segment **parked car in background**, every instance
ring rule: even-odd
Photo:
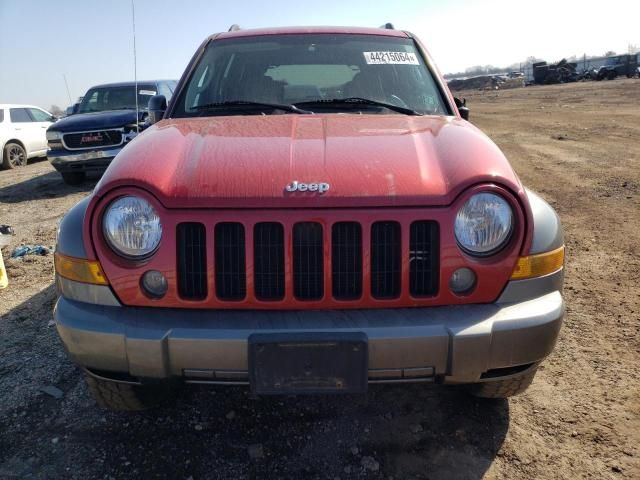
[[[596,80],[601,80],[605,79],[612,80],[619,76],[624,76],[631,78],[637,73],[638,65],[637,56],[625,54],[614,57],[610,57],[605,65],[600,67],[597,71]]]
[[[28,105],[0,104],[0,165],[2,169],[10,169],[27,165],[28,159],[46,155],[47,147],[46,130],[57,120],[51,113],[36,106]]]
[[[73,185],[82,183],[88,172],[103,172],[118,152],[146,126],[145,121],[148,115],[148,101],[153,95],[160,94],[171,97],[177,82],[172,80],[137,81],[137,94],[135,81],[100,85],[90,88],[79,103],[73,106],[69,115],[47,131],[48,149],[47,156],[55,169],[60,172],[65,183]],[[136,118],[136,96],[138,113]]]
[[[419,39],[407,32],[388,29],[305,27],[224,32],[206,39],[193,57],[169,107],[161,94],[150,100],[149,120],[153,124],[117,156],[92,194],[75,206],[61,222],[55,256],[57,290],[61,293],[54,312],[58,332],[71,358],[84,369],[89,388],[100,405],[115,409],[141,409],[158,400],[161,387],[178,383],[245,384],[257,395],[364,393],[369,383],[410,383],[465,384],[475,396],[502,398],[524,392],[556,342],[565,310],[562,296],[564,244],[561,222],[552,207],[524,186],[499,148],[467,119],[466,103],[452,96]]]

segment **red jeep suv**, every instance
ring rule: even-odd
[[[193,56],[168,105],[163,95],[150,99],[150,126],[119,153],[91,195],[73,208],[60,224],[55,261],[59,298],[54,313],[58,331],[71,358],[84,369],[89,387],[99,404],[116,409],[140,409],[152,403],[165,386],[180,383],[244,384],[255,394],[313,394],[366,392],[368,384],[416,382],[467,385],[474,395],[504,398],[527,389],[540,362],[552,351],[562,323],[564,242],[558,215],[541,198],[524,188],[501,151],[469,121],[465,104],[453,98],[421,42],[411,33],[389,29],[320,27],[230,31],[208,37]]]

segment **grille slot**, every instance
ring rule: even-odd
[[[281,224],[274,222],[264,222],[255,224],[254,229],[254,285],[256,298],[260,300],[280,300],[284,298],[285,289],[284,266],[284,230]]]
[[[244,225],[234,222],[224,222],[216,224],[215,231],[215,264],[216,296],[222,300],[241,300],[245,298],[246,294],[245,237]]]
[[[286,227],[276,219],[252,224],[239,223],[232,215],[205,222],[183,222],[176,226],[177,263],[176,282],[178,297],[186,301],[203,301],[211,296],[211,307],[217,302],[241,302],[249,297],[249,285],[258,302],[272,302],[287,299],[302,302],[324,301],[339,307],[339,301],[356,301],[360,299],[394,300],[400,298],[415,299],[411,306],[421,298],[428,299],[438,294],[440,278],[439,226],[436,221],[412,218],[406,225],[391,219],[362,223],[356,215],[352,221],[328,221],[330,232],[325,230],[325,223],[314,216],[300,216]],[[253,247],[252,258],[246,258],[248,247]],[[214,266],[210,280],[207,261]],[[331,288],[325,290],[325,283],[331,281]],[[364,285],[365,277],[370,285]],[[286,282],[291,282],[289,291]]]
[[[207,287],[206,254],[206,234],[204,225],[200,223],[180,223],[177,227],[178,290],[180,297],[191,300],[201,300],[206,298],[208,292]]]
[[[323,228],[321,224],[314,222],[302,222],[294,225],[293,234],[293,265],[294,275],[293,280],[295,297],[301,300],[317,300],[322,298],[324,293],[324,263],[323,240]]]
[[[86,132],[64,134],[63,137],[65,146],[70,149],[80,149],[100,147],[121,145],[123,138],[123,132],[119,130],[104,130],[106,131]]]
[[[410,253],[409,257],[410,267],[410,294],[417,297],[432,296],[438,292],[439,268],[439,251],[438,247],[439,243],[439,236],[438,223],[431,221],[416,221],[411,224],[410,231]]]
[[[401,284],[401,232],[399,223],[391,221],[374,222],[371,229],[371,293],[373,297],[381,299],[395,298],[399,296]]]
[[[362,233],[361,224],[354,222],[340,222],[334,224],[332,230],[332,293],[334,298],[341,300],[352,300],[360,297],[362,293]]]

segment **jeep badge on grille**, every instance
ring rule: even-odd
[[[331,186],[327,183],[305,183],[294,181],[285,186],[286,192],[297,192],[295,191],[304,192],[308,191],[311,192],[317,192],[322,194],[328,191]]]

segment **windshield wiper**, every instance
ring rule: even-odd
[[[212,110],[223,109],[226,107],[236,107],[234,106],[252,108],[259,107],[263,107],[285,111],[298,114],[311,114],[312,112],[298,108],[296,105],[280,104],[242,100],[232,100],[228,101],[218,102],[193,107],[192,109],[196,111],[208,111]]]
[[[421,116],[422,114],[410,108],[396,105],[375,100],[358,97],[347,97],[349,98],[337,99],[320,99],[311,101],[299,102],[293,105],[300,106],[311,106],[315,105],[319,106],[332,105],[365,105],[378,106],[400,113],[408,115],[416,115]]]

